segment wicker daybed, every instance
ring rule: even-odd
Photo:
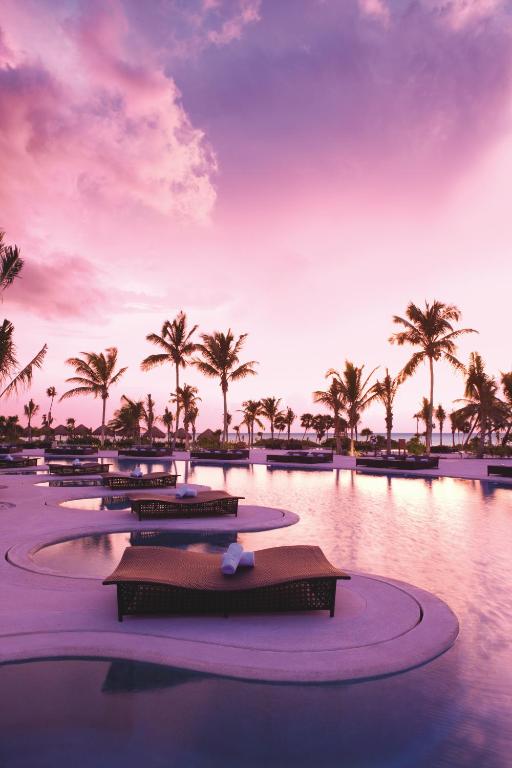
[[[96,447],[75,445],[69,444],[69,445],[50,448],[45,450],[45,456],[65,457],[68,456],[91,456],[97,454],[98,450]]]
[[[170,458],[172,455],[172,450],[169,448],[157,449],[157,448],[149,448],[121,449],[119,450],[118,454],[120,458],[124,457],[133,458]]]
[[[512,477],[512,465],[505,465],[488,465],[487,470],[487,475],[490,476],[491,474],[498,475],[504,477]]]
[[[311,464],[330,463],[333,461],[333,452],[313,452],[289,451],[284,454],[268,454],[266,458],[267,463]]]
[[[113,490],[119,490],[145,488],[175,487],[178,475],[165,472],[155,472],[145,474],[139,477],[135,477],[128,473],[116,473],[103,478],[103,485],[108,487]]]
[[[108,473],[111,465],[97,462],[85,462],[80,464],[48,464],[49,473],[57,475],[80,475],[101,474]]]
[[[237,516],[239,499],[245,498],[233,496],[224,491],[203,491],[194,496],[179,498],[175,496],[163,496],[131,495],[132,511],[140,520],[160,518],[171,518],[216,516],[230,514]]]
[[[104,585],[117,584],[118,621],[122,621],[124,614],[195,614],[210,613],[227,615],[231,613],[328,610],[334,616],[337,580],[351,577],[336,568],[328,560],[318,546],[284,546],[261,550],[256,553],[256,566],[252,568],[239,568],[233,576],[226,576],[221,573],[221,555],[178,550],[166,547],[143,547],[127,547],[119,564],[113,573],[103,581]]]
[[[423,457],[418,457],[396,458],[395,457],[371,458],[356,458],[356,468],[387,469],[412,470],[433,469],[437,469],[439,465],[439,457]]]
[[[226,450],[218,449],[204,450],[194,450],[190,452],[190,457],[193,462],[197,462],[202,460],[223,462],[234,461],[247,461],[249,458],[249,449],[230,449]]]
[[[0,458],[0,469],[16,469],[37,466],[37,457],[17,457],[12,459]]]

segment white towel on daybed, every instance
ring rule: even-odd
[[[222,555],[221,570],[224,575],[233,575],[236,571],[240,561],[243,551],[243,549],[241,545],[237,543],[233,543],[229,545],[227,551]]]

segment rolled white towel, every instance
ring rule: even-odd
[[[248,567],[255,567],[255,553],[252,551],[246,551],[244,550],[240,558],[239,562],[239,566]]]
[[[224,575],[233,575],[236,571],[240,561],[243,551],[242,545],[235,543],[231,543],[228,548],[227,551],[223,554],[221,564],[221,570]]]
[[[140,467],[136,467],[131,473],[131,476],[135,478],[139,478],[143,476],[143,475],[142,471]]]
[[[75,458],[73,461],[73,466],[80,466],[81,462],[79,458]]]
[[[5,456],[5,460],[10,461],[14,461],[14,457],[12,455],[8,454]]]
[[[191,487],[185,484],[179,488],[176,492],[176,497],[180,498],[191,497],[197,497],[197,489]]]

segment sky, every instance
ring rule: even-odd
[[[18,244],[26,263],[22,278],[3,295],[3,312],[15,325],[19,361],[27,361],[47,342],[49,350],[42,370],[35,373],[31,390],[1,403],[2,414],[20,414],[30,395],[45,413],[48,385],[63,393],[71,371],[66,358],[116,345],[127,373],[112,391],[108,407],[110,417],[123,394],[139,399],[151,392],[161,414],[175,384],[170,366],[142,374],[140,361],[155,350],[145,339],[183,309],[200,332],[225,331],[248,334],[242,360],[258,360],[258,376],[233,384],[227,400],[236,425],[242,400],[275,395],[299,414],[319,411],[310,393],[327,385],[324,372],[349,360],[381,375],[399,372],[412,350],[389,345],[394,315],[403,315],[408,303],[436,299],[459,306],[463,325],[479,331],[462,339],[457,353],[463,362],[477,349],[493,374],[512,369],[510,333],[512,142],[512,2],[505,0],[193,0],[3,0],[0,21],[0,224],[8,243]],[[421,369],[400,388],[395,407],[395,430],[413,431],[415,414],[428,390],[427,370]],[[222,399],[218,383],[187,367],[182,379],[200,389],[199,429],[221,427]],[[78,397],[54,405],[55,424],[71,416],[95,428],[100,422],[101,402]],[[436,366],[435,401],[450,411],[463,392],[463,378],[441,363]],[[361,425],[383,432],[385,416],[377,403],[364,414]]]

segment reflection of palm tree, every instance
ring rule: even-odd
[[[193,360],[193,364],[206,376],[219,379],[223,397],[223,412],[224,416],[223,433],[223,439],[226,443],[228,439],[228,422],[227,395],[229,383],[245,378],[250,375],[256,375],[254,368],[256,361],[251,361],[240,364],[239,356],[248,334],[241,334],[236,341],[230,328],[226,334],[217,331],[212,334],[202,334],[202,343],[196,346],[202,357]]]
[[[67,382],[79,385],[61,395],[60,401],[79,395],[92,395],[96,398],[100,397],[102,401],[101,445],[104,446],[105,436],[106,402],[109,396],[109,389],[118,382],[127,369],[126,367],[116,370],[118,351],[115,347],[107,348],[106,353],[82,352],[83,357],[70,358],[65,362],[75,368],[75,376],[66,379]]]
[[[187,326],[187,316],[182,310],[172,322],[166,320],[163,325],[160,334],[150,333],[145,338],[163,351],[146,357],[141,364],[142,371],[146,371],[166,363],[172,363],[175,368],[175,391],[177,391],[180,385],[179,371],[186,367],[193,352],[197,349],[197,345],[191,339],[197,328],[196,324],[189,330]],[[176,434],[179,428],[181,402],[176,401],[175,426],[172,448],[174,452],[176,444]]]
[[[456,348],[455,340],[464,334],[476,331],[468,328],[455,330],[452,323],[460,319],[461,314],[456,306],[435,301],[430,304],[425,301],[425,310],[421,309],[411,302],[407,306],[405,318],[393,316],[394,323],[403,326],[405,330],[397,332],[390,337],[390,342],[400,345],[408,344],[420,348],[412,356],[401,371],[400,377],[402,381],[412,375],[422,362],[428,361],[430,378],[430,396],[428,400],[429,408],[426,432],[426,448],[429,455],[432,441],[432,424],[434,393],[434,362],[444,358],[454,369],[464,373],[464,367],[455,356]]]

